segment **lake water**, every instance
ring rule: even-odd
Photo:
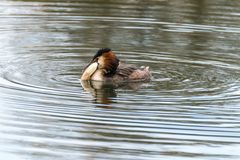
[[[75,159],[100,160],[197,160],[240,160],[240,29],[240,1],[214,0],[191,1],[187,0],[131,0],[127,1],[105,0],[1,0],[0,5],[0,115],[0,159],[23,160],[71,160]],[[98,49],[104,47],[110,47],[124,63],[149,66],[153,76],[152,80],[147,83],[137,83],[116,85],[94,83],[82,85],[79,80],[82,70]]]

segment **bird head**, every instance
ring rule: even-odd
[[[103,75],[106,76],[110,76],[116,73],[117,68],[119,64],[119,60],[116,56],[112,51],[111,49],[107,48],[103,48],[99,50],[98,50],[96,54],[94,56],[90,62],[85,68],[82,75],[81,80],[90,80],[92,75],[97,71],[95,70],[101,70]]]

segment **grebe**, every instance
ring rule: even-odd
[[[82,73],[81,80],[105,81],[116,82],[136,82],[149,81],[151,77],[150,70],[149,72],[149,67],[144,67],[138,68],[132,65],[130,65],[122,64],[110,48],[103,48],[97,51],[97,52],[90,62],[85,68]]]

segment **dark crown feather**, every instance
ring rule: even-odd
[[[94,59],[100,56],[104,53],[111,51],[111,49],[109,48],[101,48],[101,50],[100,48],[94,56],[93,59]]]

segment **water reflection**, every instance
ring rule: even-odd
[[[131,83],[127,82],[117,83],[112,83],[100,81],[80,81],[82,86],[84,90],[88,92],[94,97],[94,102],[97,104],[101,104],[97,106],[99,106],[108,108],[112,108],[111,104],[116,102],[115,100],[117,96],[117,89],[133,90],[137,90],[141,88],[141,87],[144,82],[137,82]]]
[[[218,159],[224,160],[231,159],[239,159],[240,129],[239,107],[240,101],[240,55],[239,44],[240,30],[239,1],[213,0],[194,1],[190,0],[133,0],[129,1],[107,0],[0,0],[0,46],[1,50],[0,55],[0,155],[6,159],[51,159],[55,160],[80,159],[127,159],[131,160],[140,159],[183,159],[199,159],[203,160]],[[150,83],[107,84],[99,82],[79,82],[81,71],[97,49],[107,46],[113,48],[117,55],[123,62],[140,66],[149,66],[153,74],[153,79]]]

